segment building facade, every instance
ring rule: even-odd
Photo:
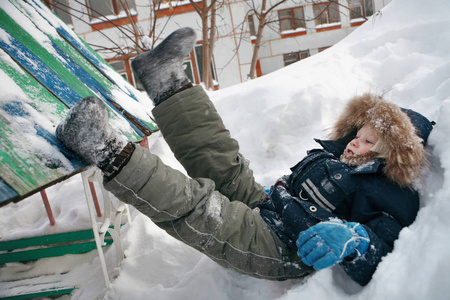
[[[200,84],[202,64],[201,18],[188,0],[178,1],[120,0],[45,0],[58,16],[63,20],[117,70],[133,84],[139,87],[129,64],[136,55],[133,51],[134,33],[139,29],[142,35],[139,40],[140,46],[151,48],[151,44],[157,44],[160,40],[147,37],[151,29],[155,34],[151,36],[163,38],[177,28],[188,26],[197,30],[199,40],[194,50],[186,61],[186,72],[194,83]],[[256,72],[257,76],[262,76],[295,62],[320,52],[335,44],[352,32],[392,0],[267,0],[265,11],[269,11],[264,28],[258,57]],[[258,12],[262,12],[261,1],[227,0],[217,4],[216,25],[217,32],[212,62],[213,75],[216,88],[223,88],[249,80],[250,67],[258,25]],[[194,0],[200,7],[204,3],[200,0]]]

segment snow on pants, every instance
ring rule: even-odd
[[[129,162],[116,177],[106,183],[105,187],[119,199],[135,207],[172,236],[202,252],[221,265],[241,273],[265,279],[280,280],[303,277],[310,273],[312,269],[302,264],[294,250],[290,250],[278,238],[253,207],[267,199],[264,188],[256,183],[248,163],[239,153],[238,143],[232,138],[205,92],[200,86],[195,86],[175,95],[158,105],[152,112],[165,139],[180,162],[188,173],[190,177],[165,165],[159,158],[138,145]]]

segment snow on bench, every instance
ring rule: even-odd
[[[158,130],[151,117],[152,104],[149,98],[135,89],[43,4],[36,0],[9,0],[0,2],[0,207],[26,198],[40,191],[52,224],[52,215],[44,189],[81,172],[93,230],[76,231],[11,241],[0,241],[0,273],[5,274],[8,266],[50,257],[87,252],[97,248],[106,286],[109,282],[102,247],[114,244],[119,262],[123,257],[120,238],[121,215],[129,216],[127,206],[122,203],[115,207],[101,184],[101,174],[65,149],[55,137],[55,129],[73,105],[84,97],[95,96],[103,100],[109,109],[108,115],[112,126],[119,130],[132,142],[145,142],[147,136]],[[11,280],[0,280],[1,299],[18,299],[69,294],[77,287],[62,279],[65,274],[41,274],[37,280],[34,276]],[[103,216],[103,223],[99,225],[93,207],[96,192],[92,189],[93,181],[99,182],[102,191],[105,208]],[[101,214],[97,207],[97,217]]]

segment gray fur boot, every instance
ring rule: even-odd
[[[136,57],[132,62],[132,67],[137,74],[140,81],[143,85],[149,96],[153,101],[155,106],[176,93],[182,90],[192,86],[192,84],[186,75],[182,67],[183,63],[195,45],[196,37],[195,31],[191,28],[186,27],[177,30],[172,33],[157,46],[152,50]]]
[[[105,176],[111,176],[117,172],[130,153],[131,147],[134,151],[134,147],[131,143],[127,145],[127,138],[112,128],[108,121],[108,116],[106,106],[103,101],[95,97],[86,97],[75,104],[70,110],[67,116],[58,126],[56,130],[56,136],[65,147],[87,162],[95,165],[104,171]]]

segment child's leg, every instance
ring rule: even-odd
[[[253,175],[248,163],[239,152],[239,146],[236,140],[232,139],[229,132],[225,127],[222,120],[208,96],[200,86],[195,86],[176,94],[155,107],[153,113],[161,132],[177,158],[192,178],[210,178],[215,182],[217,190],[230,199],[242,201],[252,207],[266,200],[267,196],[263,187],[255,182]]]
[[[134,206],[144,214],[150,217],[155,223],[177,239],[195,248],[204,253],[221,265],[235,270],[240,273],[267,279],[279,280],[302,277],[310,273],[311,269],[303,265],[294,251],[290,250],[280,241],[258,213],[253,211],[246,205],[238,201],[231,202],[224,196],[214,189],[214,183],[209,179],[191,179],[180,172],[165,165],[157,157],[141,147],[137,147],[130,160],[118,175],[106,183],[105,187],[119,199]]]
[[[263,188],[255,182],[247,161],[238,153],[239,149],[237,142],[231,138],[221,119],[201,87],[193,87],[183,70],[183,62],[195,45],[196,37],[195,31],[190,28],[180,28],[172,33],[151,51],[140,55],[133,60],[132,66],[156,107],[154,111],[154,115],[163,134],[175,155],[187,171],[190,176],[194,178],[200,177],[212,179],[216,185],[216,189],[232,200],[240,200],[252,207],[265,200],[267,196]]]
[[[210,256],[218,262],[245,274],[272,279],[283,279],[303,276],[310,270],[300,263],[294,251],[289,251],[286,247],[276,236],[258,213],[253,211],[246,205],[238,201],[231,202],[216,190],[214,183],[211,179],[191,179],[180,172],[164,165],[158,157],[141,147],[128,144],[118,132],[114,131],[108,121],[106,106],[100,99],[90,97],[79,101],[70,111],[63,122],[59,124],[56,131],[58,139],[70,150],[86,161],[95,164],[108,175],[104,186],[121,200],[134,206],[173,236]]]

